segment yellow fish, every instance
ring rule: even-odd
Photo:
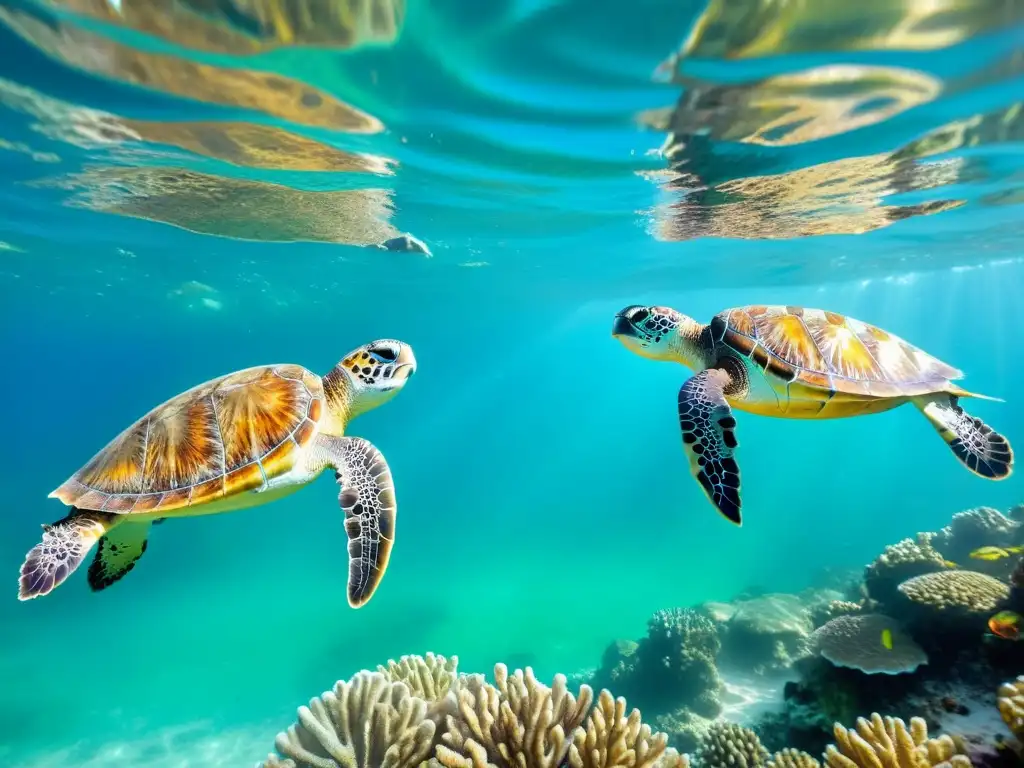
[[[1011,554],[1008,550],[1002,548],[991,546],[986,546],[974,550],[969,555],[971,558],[988,561],[993,561],[1007,557]]]
[[[1007,553],[1014,554],[1018,554],[1024,552],[1024,546],[1014,546],[1010,547],[1005,547],[1004,549]]]
[[[881,634],[881,638],[883,646],[888,650],[892,650],[893,646],[893,642],[892,633],[890,629],[884,629]]]
[[[948,568],[957,568],[958,564],[952,561],[947,560],[943,560],[943,565]]]

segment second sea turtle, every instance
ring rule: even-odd
[[[632,305],[615,314],[611,334],[632,351],[646,358],[681,363],[695,372],[682,386],[678,395],[678,418],[692,473],[719,512],[736,525],[741,525],[740,471],[735,456],[737,445],[733,409],[768,416],[798,419],[828,419],[880,413],[910,402],[921,411],[961,462],[975,475],[999,481],[1012,473],[1013,453],[1008,439],[962,409],[960,398],[999,399],[972,393],[953,382],[964,374],[893,334],[850,317],[829,311],[791,306],[749,306],[724,310],[705,325],[669,307]]]

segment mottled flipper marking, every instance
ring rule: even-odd
[[[117,525],[112,531],[101,538],[96,554],[88,570],[88,583],[93,591],[99,591],[118,581],[130,572],[146,550],[150,524],[125,521]]]
[[[971,416],[962,409],[955,395],[939,394],[914,399],[915,404],[929,420],[957,457],[970,471],[984,478],[995,480],[1005,479],[1013,472],[1013,452],[1008,440],[979,419]]]
[[[317,439],[325,451],[324,462],[335,469],[336,479],[341,487],[339,502],[344,513],[349,555],[348,602],[351,607],[357,608],[367,603],[378,587],[386,570],[394,540],[397,508],[393,482],[389,467],[381,452],[367,440],[360,438],[337,438],[321,436]]]
[[[684,383],[679,392],[678,411],[684,447],[690,463],[691,471],[708,497],[724,517],[736,525],[741,525],[740,473],[733,454],[737,445],[734,431],[736,423],[724,394],[731,381],[729,374],[721,369],[708,369],[695,375]]]
[[[19,587],[19,600],[27,600],[48,594],[67,579],[79,566],[96,543],[111,527],[117,515],[88,511],[83,511],[72,508],[71,514],[59,521],[50,525],[43,525],[44,533],[41,542],[29,551],[20,570]]]

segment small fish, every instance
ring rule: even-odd
[[[990,546],[986,546],[974,550],[969,555],[971,558],[988,561],[993,561],[1001,559],[1010,555],[1010,551],[999,547]]]
[[[887,650],[892,650],[893,646],[893,642],[892,633],[890,629],[884,629],[881,634],[881,638],[882,644]]]
[[[955,568],[959,567],[958,564],[952,561],[948,560],[943,560],[943,565],[948,568]]]
[[[1000,611],[991,617],[988,621],[989,629],[996,635],[1005,639],[1014,640],[1020,639],[1021,630],[1021,626],[1024,621],[1020,614],[1012,611]]]
[[[1004,549],[1007,553],[1014,554],[1019,554],[1024,552],[1024,546],[1013,546],[1009,547],[1005,547]]]

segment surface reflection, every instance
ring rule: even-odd
[[[180,57],[152,53],[134,48],[59,20],[51,22],[19,10],[0,8],[0,21],[25,40],[55,59],[75,68],[171,95],[226,107],[248,109],[301,125],[333,129],[350,133],[375,133],[384,129],[379,120],[321,90],[283,75],[249,69],[220,67]]]
[[[1021,107],[1018,103],[953,121],[881,151],[854,155],[851,146],[870,146],[881,128],[977,89],[1019,76],[1024,70],[1024,55],[1017,49],[974,71],[958,71],[946,80],[926,70],[840,62],[750,79],[739,59],[795,53],[940,49],[1024,19],[1024,4],[976,0],[944,3],[920,2],[805,3],[714,0],[695,22],[683,46],[655,73],[684,89],[674,107],[640,114],[641,124],[667,134],[660,151],[668,167],[664,173],[647,174],[662,190],[666,201],[654,207],[649,231],[658,239],[674,241],[706,236],[781,239],[826,234],[862,234],[908,218],[939,213],[971,204],[1008,204],[1018,199],[1014,189],[975,195],[971,188],[1001,177],[989,159],[953,154],[962,149],[1017,140],[1022,133]],[[694,74],[716,58],[716,79]],[[856,132],[859,138],[838,143],[832,140]],[[794,150],[818,142],[814,150],[796,154]],[[898,196],[913,192],[913,202],[903,202]],[[943,194],[944,188],[957,186],[956,194]]]
[[[147,0],[143,2],[121,2],[119,11],[109,0],[46,0],[49,6],[154,36],[181,46],[196,50],[235,55],[249,55],[286,47],[320,47],[346,49],[368,43],[393,43],[405,17],[405,0],[336,0],[316,2],[297,0]]]
[[[141,167],[95,166],[66,176],[33,182],[33,186],[65,189],[73,193],[66,202],[70,206],[171,224],[195,232],[244,240],[271,241],[308,241],[360,245],[374,244],[399,234],[387,221],[391,214],[390,191],[383,189],[307,191],[276,184],[216,176],[173,167]]]

